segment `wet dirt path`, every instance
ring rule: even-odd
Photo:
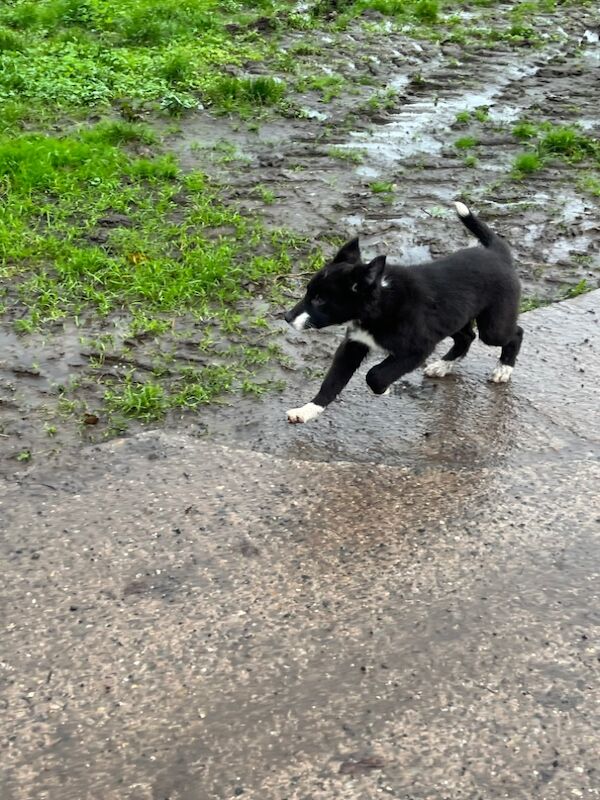
[[[3,485],[1,558],[8,566],[0,600],[8,624],[3,634],[1,739],[5,746],[2,797],[8,800],[220,800],[242,796],[258,800],[409,798],[559,799],[600,797],[597,766],[600,507],[598,492],[600,448],[597,394],[600,315],[597,292],[527,315],[524,353],[511,385],[490,387],[484,381],[494,362],[490,352],[476,347],[455,378],[406,384],[392,397],[373,399],[358,379],[341,401],[314,425],[286,426],[283,412],[290,397],[268,402],[259,414],[241,406],[236,448],[179,434],[150,433],[89,449],[66,469],[34,469],[20,486]]]

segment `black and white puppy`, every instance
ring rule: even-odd
[[[387,265],[385,255],[363,264],[357,238],[343,246],[331,262],[314,275],[308,285],[305,296],[284,318],[297,330],[349,323],[347,333],[318,392],[311,402],[287,412],[288,422],[301,423],[316,418],[339,394],[371,349],[383,351],[386,358],[367,372],[366,382],[375,394],[384,394],[393,382],[422,365],[440,341],[449,335],[455,342],[443,358],[424,368],[428,377],[443,377],[451,372],[456,361],[466,355],[475,337],[473,325],[476,321],[479,337],[485,344],[502,348],[499,362],[490,379],[496,384],[509,381],[521,345],[523,330],[517,323],[520,299],[520,285],[508,245],[462,203],[456,203],[457,214],[482,245],[462,250],[433,262],[408,267]]]

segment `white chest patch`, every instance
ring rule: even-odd
[[[374,350],[385,350],[376,341],[370,333],[355,323],[353,323],[348,328],[347,332],[349,340],[359,342]]]

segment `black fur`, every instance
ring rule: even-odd
[[[329,263],[309,281],[305,296],[285,317],[292,325],[302,313],[309,315],[304,326],[318,328],[350,322],[346,338],[336,352],[333,363],[313,403],[324,408],[335,399],[371,349],[364,342],[367,333],[388,355],[382,362],[369,370],[366,381],[375,394],[381,394],[397,379],[420,366],[443,338],[451,336],[455,343],[442,360],[451,361],[465,356],[475,336],[472,328],[475,320],[480,338],[487,345],[501,347],[500,364],[514,366],[524,332],[517,324],[520,296],[520,286],[508,245],[486,225],[461,205],[460,220],[484,245],[464,249],[433,262],[409,267],[386,265],[385,256],[379,256],[367,264],[362,263],[358,239],[348,242]]]

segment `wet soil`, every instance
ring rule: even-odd
[[[516,119],[581,124],[590,135],[600,136],[596,96],[589,87],[600,84],[600,49],[593,12],[569,7],[548,15],[538,31],[547,39],[541,47],[414,41],[398,33],[385,32],[376,16],[379,31],[359,34],[353,29],[333,37],[317,37],[322,53],[301,58],[308,75],[313,61],[326,59],[332,71],[346,79],[340,96],[327,102],[315,90],[296,94],[293,102],[304,110],[304,118],[258,120],[255,124],[203,113],[184,118],[179,132],[167,134],[165,146],[176,153],[185,169],[202,169],[223,183],[225,195],[249,215],[258,215],[270,225],[290,229],[331,253],[332,242],[360,233],[364,254],[386,253],[398,263],[415,263],[447,252],[469,241],[450,208],[452,199],[466,199],[513,244],[526,296],[552,301],[564,296],[565,290],[585,280],[590,287],[597,286],[600,274],[600,219],[597,200],[578,187],[580,179],[589,173],[589,165],[554,161],[537,174],[518,182],[510,174],[512,160],[525,148],[509,132]],[[104,411],[102,378],[130,373],[144,381],[165,353],[178,364],[193,364],[202,359],[193,322],[183,320],[172,338],[130,340],[124,353],[118,316],[102,321],[91,317],[21,338],[12,332],[11,319],[0,326],[0,471],[13,476],[67,448],[115,435],[113,423]],[[264,375],[285,380],[290,395],[317,381],[331,352],[337,333],[314,337],[301,344],[280,323],[281,307],[267,311],[293,369],[271,364]],[[240,408],[252,408],[252,402],[233,403],[188,414],[170,414],[163,425],[204,433],[208,430],[235,433]],[[477,158],[477,167],[467,166],[464,152],[452,144],[466,135],[478,142],[469,152]],[[290,302],[302,292],[303,275],[286,281],[281,302]],[[487,106],[488,120],[458,124],[456,114]],[[110,333],[115,338],[100,364],[90,342]],[[377,108],[367,102],[376,89],[394,88],[395,98]],[[331,149],[362,152],[363,160],[357,164],[331,156]],[[376,180],[395,185],[392,193],[375,194],[369,186]],[[274,203],[266,204],[255,187],[262,186],[275,193]],[[300,31],[287,39],[288,49],[302,42],[308,34]],[[222,141],[235,146],[238,156],[223,158]],[[75,399],[76,411],[61,399],[61,387],[67,387],[66,399]],[[426,397],[433,387],[409,389]],[[259,65],[246,65],[253,73],[267,69]],[[302,252],[296,269],[303,271]]]

